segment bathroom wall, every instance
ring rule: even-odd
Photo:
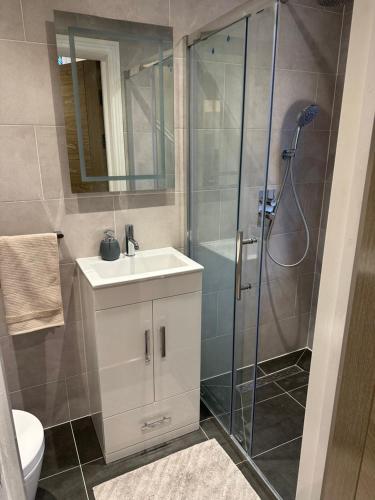
[[[344,72],[344,67],[338,66],[339,51],[347,42],[342,34],[344,23],[342,8],[321,8],[316,0],[291,0],[285,4],[280,4],[280,25],[276,58],[275,87],[268,180],[268,188],[279,190],[285,166],[280,154],[290,143],[299,111],[310,103],[317,103],[321,109],[317,118],[303,130],[295,163],[295,176],[297,188],[310,230],[311,244],[306,260],[298,267],[284,269],[274,264],[268,256],[264,260],[260,306],[259,359],[263,360],[307,346],[310,325],[313,287],[317,274],[317,255],[321,256],[324,226],[320,226],[324,195],[326,209],[328,205],[329,182],[330,176],[328,172],[334,156],[333,139],[338,126],[336,116],[340,106],[338,95],[340,76],[338,72]],[[270,251],[281,262],[290,263],[302,257],[306,240],[301,219],[298,214],[289,183],[286,188],[284,198],[281,203],[270,241]],[[251,331],[244,339],[243,352],[250,352],[253,335]],[[256,154],[248,160],[250,169],[256,160]],[[252,191],[255,197],[262,186],[257,185]],[[319,255],[317,251],[318,242],[321,246]]]
[[[320,277],[325,239],[326,227],[334,166],[336,147],[341,107],[348,50],[352,15],[353,5],[353,1],[347,1],[345,5],[340,46],[339,58],[336,77],[333,108],[329,142],[329,148],[324,183],[323,199],[319,232],[319,237],[318,241],[313,290],[309,328],[308,344],[311,349],[313,345],[315,322],[316,312],[320,281]]]
[[[8,337],[4,324],[0,321],[0,343],[3,353],[10,396],[14,407],[33,411],[47,427],[88,414],[86,367],[77,276],[74,258],[97,254],[102,231],[109,227],[115,228],[121,238],[125,223],[134,223],[136,236],[142,249],[171,245],[183,249],[185,245],[185,222],[186,216],[185,193],[186,149],[186,122],[185,53],[179,41],[181,37],[241,2],[224,0],[217,2],[209,0],[189,2],[181,0],[84,0],[78,2],[70,0],[2,0],[0,7],[0,61],[2,72],[0,83],[1,104],[0,109],[0,235],[7,235],[46,232],[58,229],[64,231],[65,237],[60,244],[60,265],[66,326],[15,337]],[[70,191],[65,144],[64,124],[56,66],[56,51],[53,24],[53,9],[69,11],[141,22],[173,26],[176,40],[174,65],[175,77],[175,142],[176,188],[165,193],[74,195]]]

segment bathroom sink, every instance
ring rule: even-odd
[[[137,252],[135,256],[131,257],[122,255],[118,260],[112,261],[105,261],[98,257],[81,258],[77,259],[77,263],[93,288],[103,287],[118,284],[140,281],[178,274],[184,274],[204,269],[203,267],[187,257],[180,252],[171,247],[161,249],[142,251]]]

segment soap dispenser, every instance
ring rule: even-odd
[[[120,250],[120,246],[118,241],[115,237],[113,230],[108,229],[104,232],[105,236],[103,240],[101,241],[100,246],[100,254],[103,260],[110,261],[117,260],[119,257],[121,252]]]

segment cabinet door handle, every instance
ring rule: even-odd
[[[164,358],[166,357],[166,328],[167,327],[163,326],[161,327],[160,328],[160,333],[161,351],[161,357]]]
[[[145,331],[145,360],[146,364],[150,363],[151,359],[150,342],[150,330],[148,329],[146,330]]]

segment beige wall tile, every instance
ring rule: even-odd
[[[310,314],[303,315],[282,319],[276,322],[271,322],[260,327],[258,358],[261,361],[293,351],[306,346],[307,342],[309,321]]]
[[[24,34],[22,18],[21,5],[19,1],[13,0],[2,0],[0,4],[0,39],[24,40]]]
[[[71,198],[55,202],[51,201],[45,203],[49,206],[53,206],[56,211],[56,203],[58,203],[57,212],[55,218],[55,224],[64,234],[64,238],[60,243],[60,257],[62,261],[72,261],[79,257],[84,257],[98,255],[100,242],[106,229],[114,229],[115,225],[114,219],[113,202],[113,197],[91,197],[89,198]]]
[[[169,25],[169,4],[168,0],[141,0],[136,2],[133,0],[125,0],[120,2],[115,0],[81,0],[78,2],[74,0],[22,0],[22,4],[26,35],[27,41],[55,43],[55,39],[53,9],[60,10],[112,18],[165,25]]]
[[[33,200],[42,199],[42,190],[34,130],[33,126],[0,126],[0,176],[1,180],[0,201]]]
[[[71,420],[77,419],[90,414],[90,409],[88,391],[88,386],[87,375],[88,374],[85,373],[72,377],[66,379],[67,390],[68,396],[70,415]]]
[[[290,3],[281,5],[280,14],[279,46],[277,62],[277,66],[283,69],[300,70],[312,72],[330,73],[332,74],[336,73],[337,61],[340,39],[342,18],[341,14],[332,13],[316,9],[312,9]]]
[[[2,77],[0,81],[0,91],[2,98],[2,105],[0,109],[0,124],[24,124],[63,125],[62,105],[57,77],[56,52],[55,47],[38,44],[31,44],[23,42],[0,41],[0,59],[2,66]]]
[[[56,216],[58,208],[58,203],[56,202],[30,201],[32,202],[8,202],[0,203],[0,235],[34,234],[53,231],[57,229],[56,222]]]
[[[33,332],[23,335],[1,337],[1,344],[4,360],[4,364],[10,392],[65,379],[65,376],[71,376],[82,373],[86,369],[85,364],[82,323],[80,322],[69,323],[61,327]]]
[[[317,74],[299,71],[277,70],[275,78],[275,93],[274,98],[273,121],[272,126],[277,129],[292,130],[295,128],[297,117],[301,109],[315,101],[316,90],[317,86]]]
[[[10,393],[10,399],[12,404],[12,408],[27,411],[35,415],[40,420],[44,427],[48,427],[60,424],[69,420],[69,416],[67,396],[65,380],[34,387]]]
[[[185,199],[184,195],[176,194],[173,201],[163,206],[158,205],[147,207],[122,210],[120,207],[115,210],[115,218],[117,234],[121,242],[123,237],[125,224],[133,224],[136,239],[143,250],[167,246],[171,246],[178,248],[183,247],[185,223],[184,224],[185,214],[184,207]],[[121,202],[124,202],[124,198],[119,198],[121,208]],[[142,195],[143,198],[147,195]]]
[[[44,199],[54,199],[63,197],[64,195],[71,196],[71,192],[67,152],[65,131],[65,127],[44,126],[42,127],[35,127],[39,159],[42,181]]]
[[[195,0],[187,2],[183,0],[171,0],[170,24],[174,27],[176,40],[178,40],[183,36],[189,34],[202,27],[210,21],[219,17],[242,3],[243,0],[220,0],[213,2],[209,0]]]

